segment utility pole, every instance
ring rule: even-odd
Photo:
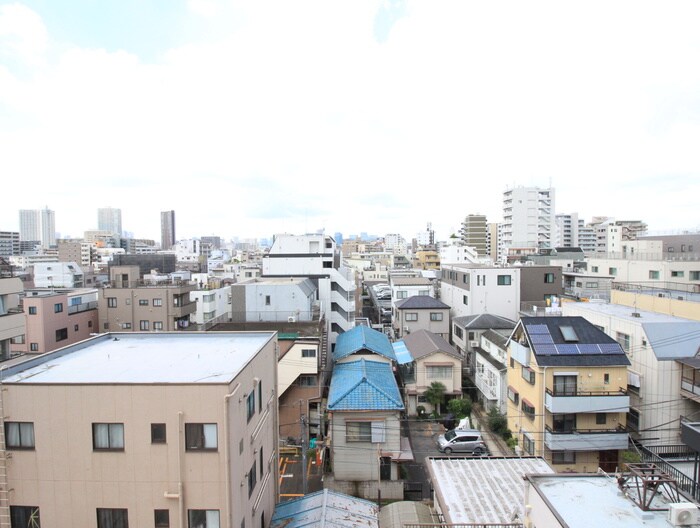
[[[307,495],[307,470],[306,435],[306,415],[302,413],[300,422],[301,428],[301,439],[302,461],[302,491],[303,495]]]

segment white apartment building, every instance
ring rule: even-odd
[[[52,262],[50,263],[35,263],[33,267],[34,271],[34,285],[38,288],[80,288],[84,286],[84,273],[78,264],[74,262]]]
[[[700,416],[700,403],[681,396],[681,367],[678,362],[685,358],[694,358],[700,348],[700,322],[613,304],[588,302],[590,303],[563,303],[562,309],[565,316],[582,316],[615,340],[621,345],[631,363],[628,378],[621,383],[630,395],[630,408],[627,418],[627,423],[631,433],[646,444],[671,444],[680,443],[680,416],[689,417],[693,420]]]
[[[29,241],[35,241],[40,243],[41,247],[45,249],[56,245],[55,224],[55,212],[47,208],[39,210],[19,210],[19,223],[20,241],[24,242]]]
[[[649,285],[667,283],[674,283],[676,287],[685,286],[689,292],[700,292],[700,260],[682,260],[667,256],[663,258],[637,258],[642,255],[634,253],[628,253],[624,256],[620,255],[613,258],[607,257],[592,257],[587,259],[588,265],[588,273],[593,276],[598,276],[602,277],[611,276],[615,282],[622,282]]]
[[[232,317],[232,298],[231,285],[218,288],[212,288],[208,287],[190,292],[190,301],[196,302],[196,311],[190,315],[190,323],[200,325],[212,325],[218,323],[222,323],[229,322]]]
[[[335,343],[338,335],[354,327],[355,313],[355,278],[353,270],[341,264],[341,256],[332,237],[322,234],[293,235],[287,234],[276,235],[268,254],[263,257],[262,277],[267,278],[298,277],[311,278],[317,286],[321,310],[326,319],[331,343]]]
[[[304,277],[267,277],[247,281],[231,285],[232,305],[232,322],[309,322],[318,319],[321,304],[318,300],[318,290],[312,280]]]
[[[3,370],[2,399],[4,430],[0,450],[7,467],[0,477],[4,498],[1,513],[6,520],[9,514],[23,526],[35,526],[27,521],[32,515],[42,525],[60,528],[87,527],[165,526],[235,528],[242,526],[268,526],[278,495],[277,339],[274,332],[243,333],[229,332],[176,334],[104,334],[75,345],[35,357]]]
[[[440,246],[440,262],[443,263],[453,264],[464,263],[475,264],[484,262],[484,257],[479,255],[473,247],[456,245]]]
[[[586,225],[584,220],[576,213],[570,214],[559,214],[555,215],[555,221],[557,225],[557,234],[555,247],[576,247],[580,248],[586,253],[591,253],[596,251],[596,230],[592,227]]]
[[[10,345],[17,340],[23,340],[25,333],[25,316],[20,307],[20,295],[23,291],[22,281],[18,278],[4,273],[0,277],[0,359],[8,359],[10,356]]]
[[[523,187],[516,187],[503,193],[503,244],[507,249],[542,248],[553,247],[556,233],[555,210],[555,188]]]

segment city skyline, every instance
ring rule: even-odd
[[[146,7],[128,3],[97,5],[86,0],[52,3],[35,0],[0,4],[0,169],[10,184],[10,205],[0,209],[0,230],[18,230],[16,211],[47,206],[56,212],[56,228],[62,235],[81,236],[84,230],[96,228],[95,211],[106,202],[123,210],[123,228],[139,238],[159,239],[159,211],[177,210],[179,239],[210,235],[268,238],[279,232],[401,233],[409,239],[431,222],[439,240],[457,231],[466,214],[485,214],[490,222],[502,221],[502,192],[516,186],[554,187],[557,192],[556,212],[644,220],[652,232],[694,230],[700,226],[694,200],[700,192],[700,160],[694,151],[700,139],[699,76],[692,67],[700,53],[700,37],[695,27],[700,5],[681,1],[661,10],[653,3],[623,2],[602,6],[576,6],[547,1],[480,5],[460,2],[423,3],[397,0],[338,5],[323,2],[255,3],[197,0]]]

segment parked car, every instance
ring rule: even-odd
[[[476,455],[482,455],[488,452],[486,444],[484,442],[480,431],[473,429],[466,430],[454,429],[446,431],[444,435],[439,435],[437,439],[437,447],[439,451],[449,455],[453,453],[464,453]]]

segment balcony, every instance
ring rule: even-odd
[[[530,348],[522,345],[512,339],[509,344],[511,356],[513,359],[522,365],[529,366],[530,358]]]
[[[576,451],[617,450],[623,450],[628,448],[629,439],[627,430],[623,427],[619,427],[615,429],[572,429],[567,431],[559,432],[553,430],[549,426],[545,426],[545,444],[551,451],[559,451],[563,450]]]
[[[609,413],[627,413],[630,405],[630,399],[625,389],[620,388],[618,391],[594,391],[584,392],[578,391],[574,394],[557,394],[547,387],[545,397],[545,408],[551,413],[556,414],[579,413],[600,413],[604,412]]]

